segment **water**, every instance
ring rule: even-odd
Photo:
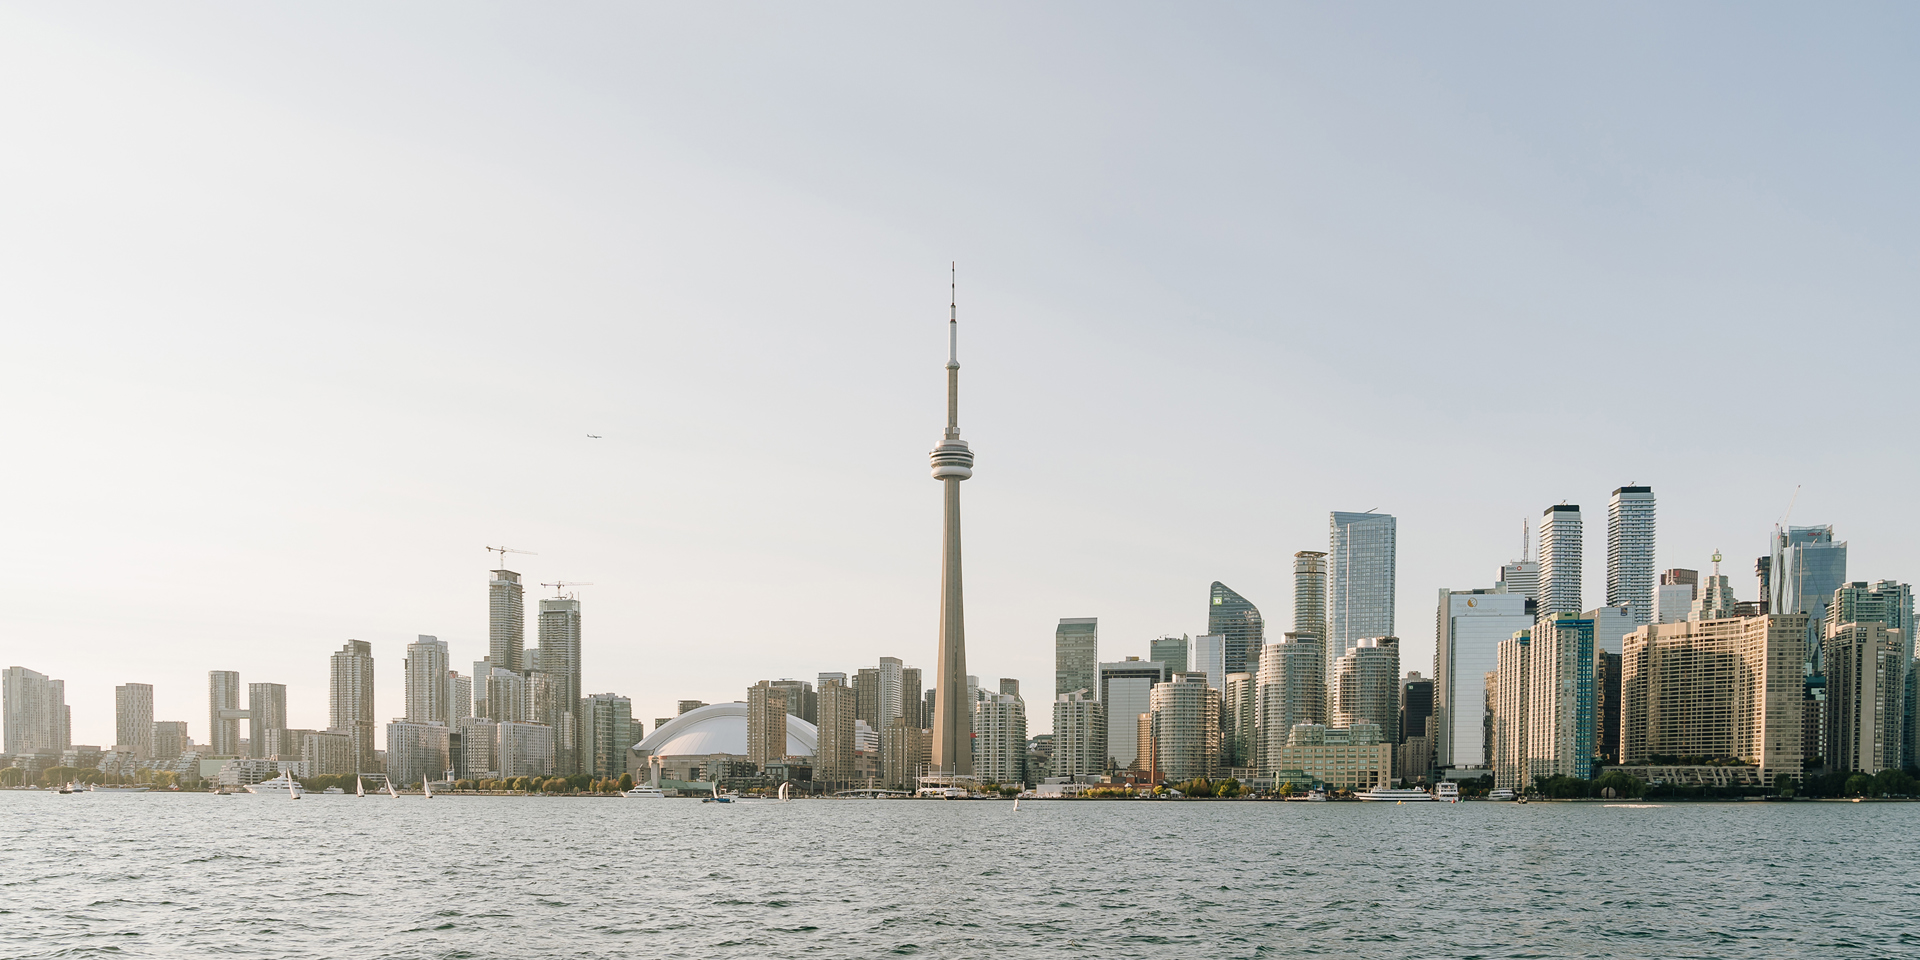
[[[219,798],[208,795],[76,795],[0,792],[0,957],[526,958],[531,957],[1270,957],[1920,957],[1920,884],[1914,864],[1920,804],[1707,804],[1638,809],[1562,804],[1022,803],[803,801],[782,805],[553,798]]]

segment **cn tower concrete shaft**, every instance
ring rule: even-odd
[[[962,580],[960,481],[970,478],[974,455],[960,437],[957,422],[958,386],[957,319],[950,316],[950,359],[948,365],[948,425],[942,440],[931,453],[932,475],[943,483],[944,507],[939,644],[934,716],[932,722],[931,763],[936,773],[962,777],[973,775],[971,705],[968,701]]]

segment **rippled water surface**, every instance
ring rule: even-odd
[[[1879,957],[1920,955],[1919,804],[1724,804],[1631,809],[1565,804],[1038,803],[834,801],[726,805],[617,799],[310,796],[304,799],[194,795],[76,795],[0,792],[0,956],[403,957],[1044,957]]]

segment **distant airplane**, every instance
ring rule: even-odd
[[[588,434],[587,435],[588,438],[599,439],[604,438],[598,435]]]

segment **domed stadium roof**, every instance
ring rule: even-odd
[[[748,705],[742,701],[707,705],[680,715],[647,736],[632,749],[638,754],[660,756],[707,756],[715,754],[748,756]],[[787,756],[813,756],[817,748],[817,729],[815,725],[792,715],[787,716]]]

